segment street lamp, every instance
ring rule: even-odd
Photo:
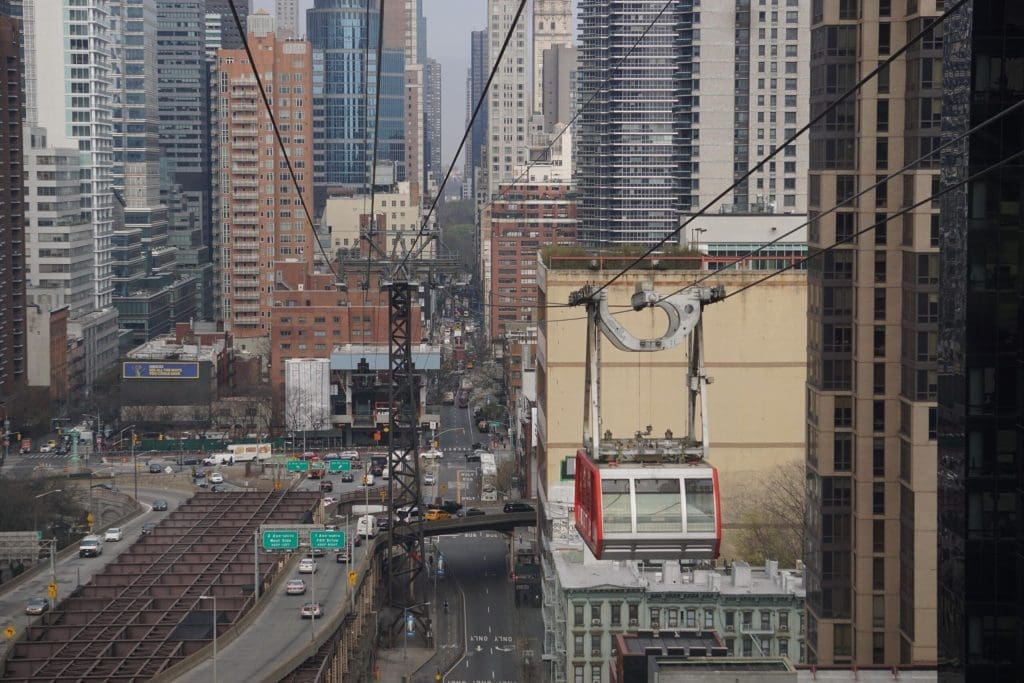
[[[134,498],[138,501],[138,470],[136,461],[134,448],[135,442],[135,431],[136,425],[131,425],[119,431],[118,437],[119,443],[123,440],[123,434],[127,431],[131,430],[130,450],[134,476]]]
[[[212,600],[213,646],[213,677],[214,683],[217,683],[218,679],[217,668],[217,628],[218,614],[216,604],[216,595],[204,595],[199,596],[199,600]]]
[[[39,531],[37,518],[37,514],[38,510],[36,501],[43,497],[53,494],[62,492],[62,489],[54,489],[45,492],[36,496],[33,505],[33,530]]]

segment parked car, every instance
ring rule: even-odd
[[[426,521],[437,521],[449,519],[453,516],[444,510],[432,509],[426,512],[424,519]]]
[[[224,482],[224,478],[222,474],[218,472],[213,472],[208,478],[211,484],[220,484]]]
[[[40,597],[32,597],[27,601],[25,609],[25,614],[30,615],[40,615],[49,610],[49,603],[47,599]]]
[[[315,560],[310,558],[302,558],[299,563],[298,572],[301,574],[312,574],[316,572],[317,568],[317,564]]]
[[[123,530],[119,527],[112,527],[107,529],[104,535],[104,541],[114,541],[114,542],[122,540],[124,535]]]
[[[300,614],[301,618],[319,618],[323,616],[323,608],[321,603],[317,602],[310,602],[302,605],[300,609]]]
[[[530,505],[526,503],[515,501],[517,502],[509,502],[504,505],[503,512],[506,513],[533,512],[534,508]]]
[[[150,463],[149,468],[149,473],[161,473],[163,470],[163,466],[159,463]]]
[[[152,507],[152,511],[168,511],[168,504],[166,500],[158,499],[153,502]]]
[[[287,583],[285,591],[287,595],[303,595],[306,591],[306,585],[304,580],[300,578],[290,579]]]
[[[341,473],[341,481],[344,483],[350,483],[354,481],[354,474],[350,471],[346,471]]]

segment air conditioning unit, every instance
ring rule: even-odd
[[[593,650],[592,651],[592,657],[598,657],[601,655],[601,651],[599,649],[595,649]]]
[[[601,626],[601,620],[599,619],[592,619],[592,626]]]
[[[638,620],[636,619],[630,619],[629,622],[629,626],[638,626]]]
[[[778,629],[782,632],[787,632],[790,630],[789,629],[788,625],[781,625]]]
[[[655,621],[651,623],[651,629],[654,630],[659,630],[660,628],[660,622]]]

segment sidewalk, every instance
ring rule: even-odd
[[[434,656],[435,650],[420,646],[409,646],[407,650],[403,647],[379,650],[377,654],[377,666],[375,670],[374,680],[381,681],[385,683],[424,683],[435,680],[433,673],[414,673]]]

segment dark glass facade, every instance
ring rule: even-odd
[[[950,192],[943,199],[939,230],[940,256],[938,419],[938,649],[941,681],[1018,681],[1024,668],[1024,507],[1024,354],[1021,347],[1024,328],[1024,163],[1020,159]],[[943,137],[959,134],[1024,98],[1024,5],[1011,0],[975,0],[966,4],[947,25],[944,65]],[[1018,111],[943,152],[942,183],[960,181],[1024,149],[1024,114]]]
[[[314,7],[307,12],[307,37],[317,54],[316,63],[321,70],[314,75],[314,158],[317,184],[331,186],[343,185],[361,187],[368,183],[374,141],[375,93],[377,74],[378,3],[365,0],[316,0]],[[405,180],[404,157],[404,55],[401,49],[384,49],[382,57],[380,121],[376,139],[380,141],[377,160],[395,162],[396,180]]]

